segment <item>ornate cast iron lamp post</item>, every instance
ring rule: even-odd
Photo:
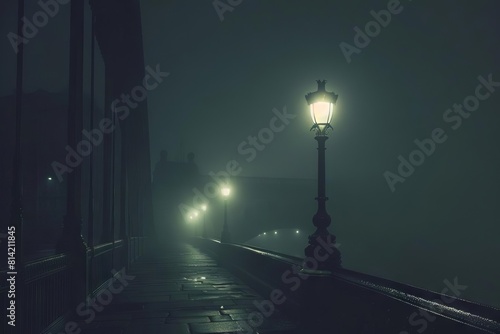
[[[305,250],[305,256],[318,260],[318,270],[332,270],[341,266],[341,254],[335,246],[336,237],[328,231],[328,227],[331,223],[331,218],[326,209],[326,201],[329,199],[326,197],[325,174],[325,143],[328,138],[327,133],[327,129],[333,129],[330,123],[332,118],[338,96],[335,93],[326,91],[326,80],[317,80],[318,88],[317,92],[308,93],[305,97],[310,108],[310,112],[313,123],[311,130],[316,130],[315,138],[318,143],[318,194],[316,198],[318,205],[317,213],[313,217],[313,224],[316,228],[315,232],[309,236],[309,243]],[[326,252],[330,255],[326,258],[318,256],[319,249],[325,249],[325,244],[331,246],[322,252]]]

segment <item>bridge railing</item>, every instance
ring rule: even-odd
[[[21,329],[22,334],[37,334],[43,332],[59,333],[66,323],[75,312],[77,305],[73,305],[72,298],[75,293],[72,282],[74,265],[69,254],[58,254],[28,262],[24,268],[24,282],[16,281],[16,327]],[[88,291],[88,297],[93,297],[101,291],[113,277],[112,269],[118,271],[134,262],[144,254],[145,237],[132,237],[128,241],[118,240],[113,243],[108,243],[97,245],[92,249],[88,249],[86,255]],[[10,300],[15,298],[8,298],[10,288],[6,279],[8,270],[0,270],[1,278],[0,285],[0,303],[3,310],[7,310]],[[0,333],[12,333],[16,329],[8,324],[8,318],[2,320],[0,327]]]
[[[268,301],[256,300],[261,305],[266,304],[267,313],[272,309],[280,309],[297,319],[301,319],[300,333],[392,333],[399,334],[420,333],[429,328],[429,333],[500,333],[500,310],[451,296],[380,278],[345,269],[339,269],[332,272],[322,272],[303,270],[304,259],[237,244],[223,244],[216,240],[195,238],[192,244],[215,257],[219,263],[232,271],[261,294]],[[266,317],[272,314],[262,314]]]
[[[18,275],[15,284],[15,292],[12,296],[12,291],[5,278],[0,281],[0,298],[2,301],[2,310],[6,310],[9,306],[11,300],[15,301],[15,328],[8,324],[9,318],[3,319],[0,327],[3,333],[15,332],[13,330],[20,327],[22,333],[38,333],[49,325],[63,314],[67,312],[72,293],[71,288],[71,272],[72,266],[70,258],[67,254],[59,254],[32,261],[25,265],[24,273],[25,281],[20,283]],[[8,277],[7,270],[2,270],[2,277]]]

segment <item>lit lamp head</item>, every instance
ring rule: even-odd
[[[202,211],[206,211],[207,209],[207,205],[203,204],[201,207]]]
[[[333,92],[328,92],[325,88],[326,84],[326,80],[317,80],[318,88],[317,92],[308,93],[305,97],[308,104],[310,108],[310,112],[313,123],[312,129],[317,129],[317,136],[326,136],[326,131],[328,128],[332,128],[330,124],[337,99],[338,95]]]
[[[230,190],[230,187],[226,185],[221,188],[221,193],[225,199],[226,198],[230,195],[231,188]]]

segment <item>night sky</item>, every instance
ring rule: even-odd
[[[148,97],[152,165],[156,163],[160,150],[166,149],[173,160],[194,151],[201,173],[218,172],[232,159],[241,162],[243,176],[316,178],[316,144],[304,95],[317,89],[316,79],[327,79],[326,88],[339,95],[331,136],[327,143],[327,179],[337,188],[328,190],[334,230],[354,269],[435,289],[441,289],[443,279],[457,276],[475,299],[500,306],[499,267],[500,155],[497,146],[500,141],[499,122],[500,88],[499,3],[493,0],[401,1],[389,23],[347,59],[340,44],[355,46],[356,26],[364,32],[366,23],[375,20],[370,11],[378,12],[394,5],[394,1],[326,1],[244,0],[220,18],[211,1],[192,1],[142,0],[145,65],[171,73]],[[69,28],[69,5],[61,5],[59,11],[25,47],[25,92],[41,89],[55,93],[65,93],[68,83]],[[1,0],[0,5],[0,32],[3,37],[0,49],[0,97],[15,91],[15,54],[6,35],[16,29],[16,0]],[[434,150],[404,181],[395,183],[392,191],[384,175],[387,171],[398,175],[399,155],[407,159],[417,147],[414,140],[427,140],[438,127],[442,130]],[[251,161],[237,151],[240,145],[269,125],[277,110],[282,112],[295,116]],[[484,98],[477,109],[464,116],[447,110],[476,94],[476,87],[490,76],[493,84],[480,90]],[[103,61],[98,55],[96,87],[99,107],[104,108]],[[30,17],[41,8],[35,1],[28,1],[25,14]],[[86,69],[91,59],[86,52]],[[90,28],[87,23],[87,45]],[[90,74],[86,73],[87,89]]]

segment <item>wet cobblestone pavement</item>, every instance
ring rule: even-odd
[[[82,329],[82,334],[134,334],[165,333],[178,334],[227,333],[262,333],[291,334],[296,325],[293,321],[278,311],[269,312],[265,317],[255,304],[265,299],[226,270],[218,265],[214,260],[189,244],[177,244],[166,247],[159,253],[151,257],[146,257],[133,264],[127,273],[127,284],[122,291],[114,294],[108,305],[103,305],[100,312],[95,311],[95,319],[88,312],[78,324]],[[107,298],[101,295],[101,300]]]

